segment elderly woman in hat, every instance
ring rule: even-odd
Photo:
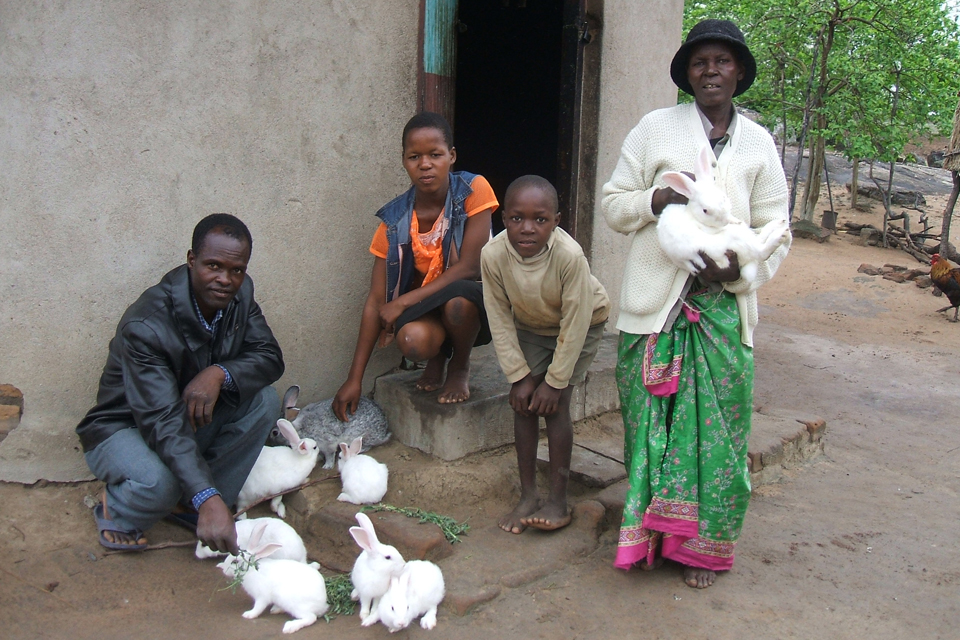
[[[633,237],[621,287],[617,379],[625,428],[625,460],[629,481],[615,567],[654,569],[665,557],[683,565],[686,585],[702,589],[713,584],[717,571],[730,570],[750,495],[747,449],[753,402],[752,335],[758,319],[756,288],[770,280],[789,250],[787,241],[761,266],[754,282],[743,281],[735,254],[729,253],[730,265],[722,269],[702,253],[706,266],[695,277],[675,267],[660,248],[656,230],[657,218],[668,203],[686,204],[686,198],[662,184],[661,176],[668,171],[690,171],[703,144],[712,147],[714,180],[728,194],[733,214],[754,228],[787,216],[787,186],[774,142],[766,130],[737,113],[732,100],[750,87],[756,75],[756,63],[740,30],[729,20],[705,20],[694,26],[672,60],[670,72],[675,85],[695,98],[694,102],[648,113],[627,136],[615,171],[603,190],[602,208],[610,228]]]

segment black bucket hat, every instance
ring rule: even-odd
[[[700,22],[690,29],[686,39],[673,58],[670,69],[671,76],[675,84],[687,94],[695,95],[687,76],[687,67],[692,50],[701,43],[713,41],[730,45],[744,69],[744,78],[738,81],[733,97],[743,94],[754,82],[756,75],[756,61],[746,44],[744,35],[734,23],[727,20],[708,19]]]

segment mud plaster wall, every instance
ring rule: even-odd
[[[372,258],[365,252],[375,225],[374,210],[409,184],[400,164],[399,132],[414,108],[418,1],[347,0],[303,3],[67,0],[56,3],[0,3],[0,382],[16,385],[26,396],[22,428],[68,433],[94,401],[108,342],[124,309],[169,269],[183,263],[194,224],[209,212],[237,213],[253,231],[254,249],[249,272],[257,287],[257,297],[284,350],[288,370],[277,386],[299,383],[307,402],[331,396],[349,368]],[[672,103],[676,92],[665,71],[679,39],[681,2],[607,0],[604,13],[600,146],[597,193],[615,165],[622,139],[646,110]],[[598,213],[593,267],[617,300],[626,242],[610,234]],[[396,350],[375,353],[365,384],[398,361]]]
[[[650,0],[643,2],[628,0],[605,0],[602,4],[603,20],[599,130],[593,247],[590,268],[607,289],[614,307],[607,329],[614,330],[619,308],[620,289],[630,238],[612,231],[604,220],[601,208],[602,187],[609,179],[618,161],[622,144],[626,136],[645,114],[656,109],[676,104],[678,90],[669,77],[669,64],[681,42],[683,3],[675,0]]]
[[[168,270],[184,262],[195,222],[210,212],[236,213],[251,229],[255,244],[249,268],[259,301],[286,354],[287,372],[277,387],[298,381],[306,399],[332,394],[348,367],[372,260],[366,250],[375,227],[375,209],[409,185],[400,162],[400,131],[414,109],[417,3],[344,0],[319,2],[149,1],[123,2],[71,0],[54,3],[0,2],[0,381],[18,386],[27,399],[23,427],[70,430],[94,402],[108,342],[124,309]],[[397,363],[392,353],[370,367],[375,371]]]

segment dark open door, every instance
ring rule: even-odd
[[[584,117],[595,113],[596,90],[585,100],[584,96],[599,79],[599,47],[583,0],[421,0],[421,58],[418,79],[418,108],[442,113],[454,126],[459,168],[486,176],[500,200],[510,182],[524,173],[541,175],[556,186],[560,201],[561,225],[579,241],[589,256],[591,237],[596,126],[584,126]],[[503,228],[499,215],[494,215],[495,232]]]

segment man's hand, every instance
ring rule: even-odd
[[[537,387],[537,382],[529,373],[522,379],[512,384],[509,396],[509,403],[512,409],[517,413],[523,416],[530,416],[530,402],[533,394]]]
[[[562,390],[553,388],[543,380],[537,387],[530,401],[529,407],[529,411],[540,416],[544,416],[553,415],[557,411]]]
[[[727,251],[726,256],[729,261],[728,267],[722,269],[708,256],[704,253],[700,251],[699,255],[706,265],[697,275],[704,282],[732,282],[740,279],[740,269],[737,254],[733,251]]]
[[[228,507],[218,494],[208,499],[200,506],[197,529],[197,537],[204,545],[215,551],[237,555],[239,551],[235,523]]]
[[[208,424],[212,421],[214,407],[219,397],[222,385],[225,379],[226,375],[220,367],[213,365],[206,368],[190,381],[183,392],[182,397],[187,408],[188,420],[195,431]]]

